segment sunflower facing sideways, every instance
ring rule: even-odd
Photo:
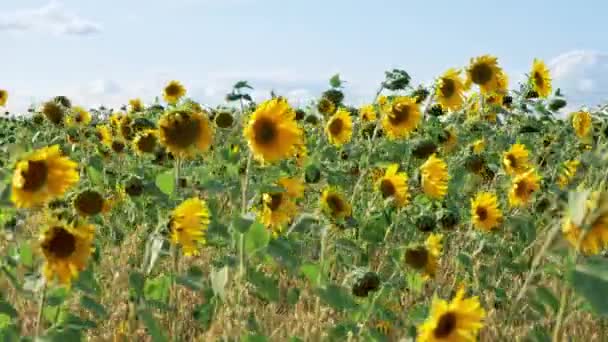
[[[472,58],[469,66],[466,70],[467,77],[466,88],[468,88],[473,84],[478,85],[482,94],[485,94],[497,91],[500,87],[499,80],[500,74],[504,73],[499,66],[497,58],[489,55],[483,55],[483,56]]]
[[[168,83],[165,87],[163,93],[163,97],[167,103],[172,104],[176,104],[186,93],[186,89],[179,81],[173,80]]]
[[[465,293],[464,288],[460,288],[457,292],[455,297],[451,302],[435,297],[433,299],[429,317],[423,324],[418,327],[418,336],[416,341],[421,342],[456,342],[475,341],[480,330],[483,326],[483,320],[486,314],[477,297],[465,298]]]
[[[608,247],[608,193],[595,191],[589,195],[584,208],[584,214],[580,224],[573,221],[570,214],[565,215],[562,230],[563,235],[573,248],[578,248],[584,255],[597,255]]]
[[[133,148],[137,154],[141,155],[154,153],[158,144],[158,135],[156,130],[148,129],[141,132],[136,135],[133,141]]]
[[[84,224],[76,226],[54,219],[50,219],[43,230],[40,238],[39,245],[45,260],[43,268],[43,273],[47,281],[57,280],[61,284],[69,286],[73,280],[78,276],[79,272],[85,270],[89,258],[93,250],[93,244],[95,229],[93,225],[89,224]]]
[[[498,200],[495,194],[488,192],[479,192],[474,199],[471,200],[471,213],[473,225],[477,228],[486,231],[490,231],[498,227],[502,220],[502,213],[498,205]]]
[[[591,115],[585,111],[579,111],[572,114],[572,125],[576,134],[580,138],[585,138],[588,136],[591,129],[592,119]]]
[[[361,121],[366,122],[372,122],[376,120],[377,116],[375,107],[371,104],[367,105],[363,105],[359,110],[359,113]]]
[[[296,178],[290,178],[284,177],[278,180],[278,185],[285,191],[273,193],[264,193],[262,196],[262,208],[260,212],[261,218],[261,222],[267,227],[271,229],[274,233],[278,235],[286,225],[293,219],[297,212],[296,200],[303,196],[304,186],[300,180]]]
[[[539,189],[540,176],[536,172],[534,169],[530,169],[530,170],[515,177],[512,182],[512,186],[509,193],[509,203],[511,207],[515,207],[522,206],[528,203],[533,193]]]
[[[391,164],[386,170],[384,175],[377,183],[377,187],[384,199],[392,198],[397,206],[403,206],[407,204],[409,200],[408,183],[407,185],[408,178],[405,172],[398,172],[399,166],[398,164]]]
[[[78,164],[66,157],[62,156],[58,145],[55,145],[37,150],[32,153],[25,159],[18,162],[15,169],[12,180],[12,190],[11,199],[17,208],[30,208],[47,202],[61,196],[79,180]]]
[[[255,158],[263,162],[267,162],[271,163],[290,158],[295,155],[297,147],[303,145],[303,133],[301,129],[297,124],[295,120],[295,113],[284,98],[276,98],[267,101],[261,104],[250,117],[244,131],[244,135]]]
[[[69,126],[84,126],[88,125],[91,121],[91,117],[90,113],[83,108],[78,106],[75,106],[69,109],[71,110],[70,116],[67,117],[66,122]]]
[[[460,77],[460,71],[455,69],[449,69],[441,76],[437,82],[435,89],[437,102],[444,108],[454,111],[458,110],[462,107],[464,100],[463,91],[466,89],[463,81]]]
[[[529,157],[529,152],[526,147],[522,144],[517,143],[513,144],[509,150],[503,153],[503,158],[502,162],[506,172],[511,176],[519,174],[525,172],[530,168]]]
[[[421,182],[424,193],[428,196],[435,199],[441,199],[447,194],[449,177],[447,165],[443,159],[437,157],[436,154],[432,154],[420,168],[421,172]]]
[[[407,137],[410,133],[414,131],[418,125],[421,117],[420,111],[415,99],[405,96],[398,96],[393,99],[390,105],[385,105],[385,112],[383,116],[382,123],[383,128],[390,140],[393,140]]]
[[[96,130],[95,134],[101,143],[109,147],[111,146],[112,138],[111,128],[109,126],[105,125],[98,125],[97,127],[96,125]]]
[[[200,153],[208,150],[213,140],[213,131],[206,113],[202,112],[196,112],[180,108],[167,111],[160,119],[158,123],[159,141],[166,149],[174,155],[180,158],[190,158]]]
[[[142,101],[138,98],[133,99],[129,100],[129,104],[130,112],[136,113],[137,112],[141,112],[144,110],[144,106]]]
[[[548,68],[542,60],[534,59],[532,70],[529,77],[529,81],[533,91],[537,93],[539,97],[543,98],[547,98],[551,93],[552,88],[550,74]]]
[[[443,234],[430,234],[423,245],[416,245],[407,248],[405,252],[405,264],[422,274],[423,279],[427,280],[435,277],[438,265],[438,262],[442,252],[442,244]]]
[[[206,242],[205,234],[210,222],[210,216],[206,202],[198,198],[194,197],[186,200],[176,207],[172,213],[170,223],[170,236],[171,242],[175,245],[179,245],[182,249],[185,256],[199,255],[198,247]]]
[[[339,147],[349,142],[351,138],[353,130],[353,126],[352,119],[349,112],[343,108],[339,108],[336,112],[328,121],[326,125],[325,129],[329,142],[334,145]]]
[[[7,102],[8,98],[8,91],[4,90],[5,89],[0,89],[0,106],[5,106]]]
[[[321,196],[320,204],[322,209],[326,214],[334,219],[345,219],[351,215],[351,206],[344,197],[342,193],[335,188],[329,187],[324,190]]]

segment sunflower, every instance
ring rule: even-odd
[[[534,59],[531,73],[529,77],[529,81],[533,91],[537,93],[539,97],[543,98],[547,98],[550,94],[552,89],[550,74],[548,68],[542,60]]]
[[[103,197],[99,192],[92,190],[86,190],[79,193],[74,200],[73,205],[76,210],[80,215],[85,216],[93,216],[98,214],[104,211],[105,201]]]
[[[516,176],[513,180],[511,189],[509,193],[509,203],[512,207],[523,206],[529,201],[532,194],[539,189],[539,185],[540,177],[534,169],[530,169],[530,170],[526,172]]]
[[[99,125],[97,126],[96,127],[96,136],[102,144],[103,144],[109,147],[111,146],[112,138],[111,128],[109,126],[105,125]]]
[[[441,234],[430,234],[424,245],[417,245],[407,248],[405,252],[405,263],[409,266],[422,274],[423,279],[427,280],[435,277],[439,258],[442,252],[442,246],[441,241],[443,237]]]
[[[444,160],[436,157],[436,154],[432,154],[420,168],[421,172],[421,181],[424,193],[431,198],[440,199],[444,197],[447,193],[449,176],[447,166]]]
[[[423,324],[418,327],[418,336],[416,340],[420,342],[447,342],[476,341],[479,330],[483,327],[483,320],[486,314],[477,297],[464,298],[465,294],[464,288],[460,288],[455,297],[451,302],[437,298],[433,298],[430,316]]]
[[[45,260],[43,268],[43,273],[47,281],[51,281],[57,279],[60,284],[70,285],[72,280],[78,276],[78,273],[86,268],[88,260],[93,250],[93,242],[95,230],[94,226],[90,224],[85,224],[77,226],[71,225],[55,219],[50,219],[43,230],[40,239],[39,245]]]
[[[335,188],[329,187],[324,190],[321,197],[321,207],[324,212],[330,216],[335,219],[344,219],[351,215],[351,206],[344,197],[342,193]]]
[[[198,245],[206,243],[205,234],[210,222],[210,216],[206,202],[198,198],[194,197],[186,200],[175,208],[171,216],[170,226],[171,230],[171,242],[182,247],[183,251],[186,256],[198,255]]]
[[[445,152],[449,152],[453,150],[458,144],[458,136],[455,129],[451,126],[444,129],[443,144],[443,149]]]
[[[148,129],[137,134],[133,142],[133,149],[140,155],[148,153],[152,153],[155,151],[158,144],[158,135],[156,130]]]
[[[418,126],[421,115],[418,106],[413,98],[405,96],[399,96],[394,98],[390,105],[385,105],[385,112],[383,116],[382,123],[384,130],[389,138],[393,140],[395,139],[407,137]]]
[[[7,102],[8,98],[8,91],[4,90],[5,89],[0,89],[0,106],[5,106]]]
[[[371,104],[363,106],[359,109],[359,111],[361,121],[366,122],[371,122],[376,120],[377,116],[375,107]]]
[[[336,109],[336,106],[332,100],[326,97],[322,97],[319,101],[317,105],[317,110],[322,114],[325,116],[329,116],[335,113]]]
[[[134,135],[133,124],[133,118],[129,115],[122,115],[118,124],[117,128],[122,138],[128,141],[132,140]]]
[[[274,162],[291,157],[296,153],[297,147],[303,145],[303,132],[297,124],[295,120],[295,113],[284,98],[275,98],[262,103],[251,116],[244,130],[244,135],[253,154],[259,160],[265,162]]]
[[[530,168],[529,159],[529,152],[523,144],[516,143],[512,145],[509,151],[503,152],[503,166],[508,174],[512,176],[525,172]]]
[[[142,99],[137,98],[129,100],[129,105],[131,113],[132,112],[141,112],[144,110],[144,106],[141,100]]]
[[[398,172],[399,166],[398,164],[391,164],[386,170],[384,175],[377,183],[377,187],[384,199],[393,198],[395,202],[399,207],[407,204],[409,200],[408,183],[407,185],[408,177],[405,172]]]
[[[473,84],[478,85],[482,94],[490,93],[500,89],[499,78],[502,73],[501,69],[498,65],[498,61],[496,57],[488,55],[484,55],[474,58],[472,58],[469,66],[466,70],[467,78],[465,85],[467,89]]]
[[[48,120],[55,125],[59,125],[63,123],[65,112],[64,108],[61,105],[54,101],[48,101],[42,105],[41,111]]]
[[[583,138],[587,137],[591,129],[592,119],[591,115],[585,111],[579,111],[572,114],[572,125],[574,129],[576,134],[579,138]]]
[[[180,98],[182,98],[186,93],[186,88],[178,81],[174,80],[169,82],[169,83],[164,89],[163,96],[166,102],[170,104],[174,104],[178,102]]]
[[[88,125],[91,121],[91,117],[90,113],[83,108],[78,106],[73,106],[75,107],[70,108],[71,114],[66,120],[66,123],[71,126],[78,126],[82,125],[84,126]]]
[[[79,180],[78,164],[66,157],[62,156],[58,145],[54,145],[37,150],[32,153],[25,159],[18,162],[13,175],[11,200],[18,208],[28,208],[45,203],[62,195]]]
[[[575,160],[568,160],[563,163],[563,167],[562,171],[558,177],[557,183],[561,190],[563,189],[569,184],[576,174],[581,161]]]
[[[198,153],[203,152],[208,150],[213,140],[213,130],[205,112],[196,112],[179,109],[174,109],[163,114],[158,123],[160,143],[172,154],[181,158],[188,158],[193,156]]]
[[[488,192],[479,192],[474,199],[471,200],[471,214],[474,226],[481,230],[490,231],[498,227],[502,220],[502,213],[498,205],[498,200],[495,194]]]
[[[284,177],[279,180],[278,185],[285,191],[273,193],[264,193],[262,197],[263,203],[262,209],[260,213],[262,223],[267,227],[273,230],[275,234],[280,233],[286,224],[292,220],[297,213],[296,200],[302,197],[304,189],[302,182],[298,179]]]
[[[474,154],[481,154],[485,149],[485,140],[486,139],[482,138],[475,141],[471,144],[471,148]]]
[[[330,143],[336,146],[341,146],[347,143],[351,140],[353,129],[352,117],[351,119],[350,114],[346,109],[340,108],[328,121],[325,128],[325,131],[328,137]]]
[[[460,70],[453,69],[449,69],[440,77],[435,87],[436,97],[437,101],[443,108],[454,111],[459,110],[462,106],[464,102],[464,98],[463,93],[465,89],[464,83],[460,77]]]
[[[388,104],[389,101],[387,96],[383,95],[379,95],[377,99],[377,102],[378,104],[381,108]]]
[[[109,146],[112,151],[118,154],[123,153],[125,150],[127,146],[124,141],[118,138],[114,138],[110,143],[110,146]]]

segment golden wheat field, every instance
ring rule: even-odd
[[[186,83],[168,81],[154,104],[126,98],[124,108],[83,108],[63,95],[46,100],[27,114],[0,117],[0,338],[5,341],[481,341],[608,341],[608,107],[567,109],[568,95],[553,87],[551,73],[543,61],[534,58],[524,81],[514,85],[494,55],[472,57],[469,63],[438,74],[431,86],[419,86],[406,70],[390,69],[367,106],[352,107],[343,92],[348,85],[337,74],[330,78],[326,90],[307,106],[295,106],[279,93],[264,101],[255,101],[249,81],[239,81],[227,94],[224,106],[210,107],[190,99]],[[0,107],[12,100],[8,91],[0,89]]]

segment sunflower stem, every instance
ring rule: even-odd
[[[562,291],[561,290],[561,295],[558,314],[555,325],[553,331],[553,336],[552,340],[555,341],[559,341],[561,340],[560,336],[560,332],[564,316],[565,310],[567,305],[568,289],[567,285],[564,285]]]
[[[43,312],[46,301],[46,295],[47,289],[46,282],[44,282],[42,286],[39,300],[38,313],[35,326],[35,338],[39,338],[41,329],[42,324],[42,320]]]
[[[175,187],[175,194],[178,195],[180,191],[179,192],[180,187],[181,167],[181,159],[178,157],[176,157],[174,163],[175,181],[174,179]]]
[[[173,278],[173,298],[172,303],[176,310],[176,313],[178,313],[182,310],[179,310],[178,306],[180,302],[180,296],[179,289],[177,283],[177,277],[179,274],[179,259],[180,255],[178,245],[173,245],[173,273],[174,271]],[[174,316],[171,320],[172,324],[171,330],[174,340],[179,340],[179,318]]]

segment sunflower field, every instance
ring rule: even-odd
[[[608,107],[568,108],[567,95],[552,87],[551,73],[542,61],[534,60],[524,83],[512,85],[495,56],[472,57],[468,65],[441,73],[430,86],[417,85],[405,70],[389,70],[369,104],[352,108],[343,94],[347,84],[336,74],[316,101],[297,109],[278,93],[257,103],[246,80],[235,83],[222,106],[208,107],[187,97],[187,88],[178,81],[170,81],[152,104],[134,98],[118,111],[106,108],[84,109],[62,95],[31,107],[30,113],[0,117],[0,341],[10,341],[608,341]],[[10,101],[10,93],[0,89],[0,107]]]

